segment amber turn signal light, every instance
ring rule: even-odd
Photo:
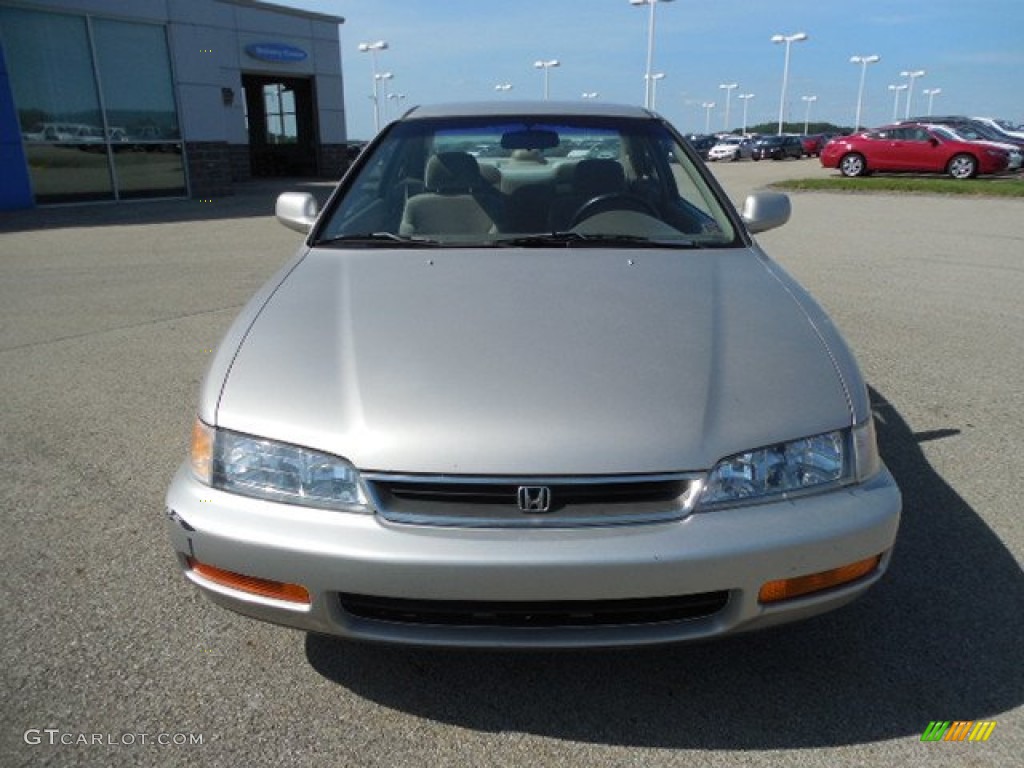
[[[192,558],[187,558],[188,567],[202,577],[217,584],[251,594],[272,598],[288,602],[309,605],[311,601],[308,590],[300,585],[281,582],[248,576],[201,563]]]
[[[764,603],[771,603],[806,595],[838,586],[854,581],[875,571],[880,564],[882,556],[878,555],[873,557],[826,571],[788,579],[773,580],[764,584],[759,591],[759,602]]]

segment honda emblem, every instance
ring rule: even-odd
[[[520,486],[517,493],[517,497],[519,509],[525,513],[538,513],[549,512],[551,505],[551,491],[549,487],[543,486]]]

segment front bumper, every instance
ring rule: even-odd
[[[881,577],[890,559],[900,515],[901,495],[886,469],[867,483],[821,494],[751,506],[694,513],[677,522],[595,527],[530,529],[454,528],[392,524],[374,515],[325,511],[268,502],[217,491],[198,483],[183,464],[167,494],[167,524],[172,543],[186,576],[217,604],[251,617],[312,632],[368,640],[426,645],[496,647],[570,647],[625,646],[702,639],[804,618],[839,606],[855,598]],[[698,618],[598,625],[514,626],[415,622],[353,614],[343,609],[340,593],[428,605],[470,602],[479,605],[630,600],[727,592],[726,605]],[[826,571],[881,554],[879,567],[859,580],[827,590],[765,606],[757,598],[764,582]],[[302,585],[310,594],[309,605],[292,604],[226,587],[195,573],[190,561],[252,577]]]

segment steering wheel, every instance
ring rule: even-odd
[[[652,203],[642,198],[633,195],[620,193],[606,193],[592,198],[582,204],[573,214],[569,228],[570,230],[584,220],[604,212],[615,210],[623,210],[641,212],[656,218],[661,218]]]

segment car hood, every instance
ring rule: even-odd
[[[215,416],[217,426],[310,447],[345,457],[361,469],[417,473],[560,475],[639,473],[705,469],[731,453],[850,425],[849,387],[821,333],[828,320],[799,287],[757,249],[691,250],[515,249],[311,250],[273,291],[264,291],[247,313],[255,317],[236,350],[222,350],[221,359],[233,359],[223,376]]]

